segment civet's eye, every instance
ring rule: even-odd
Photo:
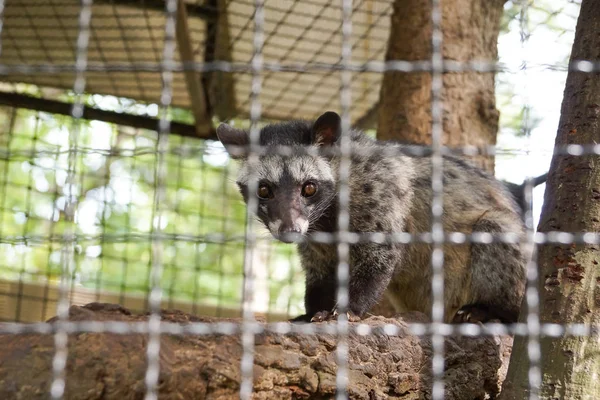
[[[301,194],[305,197],[310,197],[314,195],[317,191],[317,187],[315,183],[311,182],[307,182],[303,185]]]
[[[268,185],[264,183],[260,183],[258,188],[257,190],[257,194],[259,198],[263,199],[267,199],[271,197],[271,191]]]

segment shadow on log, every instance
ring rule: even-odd
[[[349,337],[349,396],[353,399],[429,399],[431,387],[430,366],[432,353],[430,339],[409,334],[407,322],[426,322],[423,314],[409,313],[396,318],[372,317],[361,322],[376,328],[384,324],[394,324],[402,328],[399,336],[389,336],[376,329],[374,334],[363,336],[352,333]],[[336,387],[335,336],[323,333],[308,335],[294,333],[284,334],[268,333],[256,335],[253,399],[333,398]],[[78,333],[69,335],[65,399],[142,399],[145,393],[145,378],[147,334]],[[240,360],[242,349],[239,335],[215,335],[190,336],[163,335],[161,339],[159,393],[160,399],[237,399],[240,382]],[[446,399],[482,399],[495,397],[504,374],[512,338],[487,337],[458,337],[446,339]],[[0,399],[48,399],[52,376],[53,338],[51,334],[0,335]],[[92,303],[83,307],[73,306],[70,310],[71,321],[97,320],[134,322],[147,320],[147,315],[134,315],[119,305]],[[177,311],[163,311],[163,321],[179,323],[224,321],[216,318],[200,318]]]

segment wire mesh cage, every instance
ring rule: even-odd
[[[533,207],[535,180],[525,173],[521,191],[525,232],[446,232],[444,222],[445,157],[452,155],[495,155],[498,166],[531,160],[533,119],[526,89],[506,101],[519,104],[518,118],[502,120],[502,129],[525,133],[518,145],[451,148],[445,141],[444,74],[470,71],[498,77],[497,91],[502,94],[504,80],[518,74],[518,85],[539,71],[566,74],[568,69],[591,74],[598,71],[597,62],[578,61],[565,67],[565,59],[553,65],[509,65],[492,60],[457,61],[443,58],[443,0],[432,0],[428,16],[431,57],[416,61],[386,59],[395,4],[394,0],[286,1],[271,2],[239,0],[109,0],[1,0],[0,103],[0,335],[53,334],[52,379],[45,393],[54,398],[68,397],[70,340],[77,333],[144,334],[147,338],[143,391],[148,400],[159,396],[165,335],[204,337],[211,334],[240,335],[239,398],[253,398],[258,351],[264,333],[313,335],[318,332],[335,335],[333,394],[340,398],[361,396],[347,388],[355,378],[353,336],[412,334],[430,340],[428,395],[435,400],[454,396],[446,384],[446,339],[451,336],[484,336],[513,334],[528,338],[528,396],[538,399],[541,381],[540,336],[592,335],[595,326],[541,324],[538,312],[538,268],[535,251],[526,264],[527,289],[520,323],[450,324],[445,303],[445,254],[452,246],[519,242],[530,248],[543,243],[598,243],[596,233],[535,232],[539,203]],[[305,275],[295,247],[277,242],[254,218],[261,208],[257,196],[248,196],[244,205],[235,181],[239,168],[216,137],[216,123],[225,121],[248,132],[247,159],[254,160],[273,149],[261,143],[260,132],[267,122],[302,119],[312,121],[327,110],[339,110],[341,119],[336,176],[336,225],[334,231],[318,232],[301,240],[336,246],[335,323],[291,324],[286,320],[304,313]],[[384,73],[426,73],[430,80],[429,146],[410,149],[431,159],[429,180],[431,224],[423,232],[354,232],[350,214],[352,205],[351,166],[357,160],[352,145],[351,126],[375,135]],[[431,271],[429,320],[399,326],[387,322],[376,327],[351,322],[352,248],[358,244],[428,245]],[[578,11],[578,4],[563,5],[548,13],[525,1],[506,4],[504,23],[517,25],[521,47],[530,40],[530,12],[538,26],[547,26],[550,16]],[[118,304],[132,311],[150,314],[142,320],[71,321],[68,307],[93,302]],[[161,320],[161,309],[176,309],[198,317],[183,323]],[[569,155],[598,154],[598,147],[573,145],[553,151]],[[255,194],[261,182],[258,171],[248,169],[247,192]],[[374,157],[395,156],[401,151],[391,146]],[[294,147],[275,150],[288,157]]]

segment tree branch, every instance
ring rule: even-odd
[[[386,319],[382,317],[372,317],[362,322],[375,329],[373,334],[362,336],[352,333],[349,337],[349,394],[351,399],[406,399],[429,398],[431,387],[431,343],[429,339],[410,334],[405,320],[424,322],[423,314],[405,314],[403,319]],[[313,335],[264,333],[255,336],[254,397],[262,399],[306,398],[331,398],[336,388],[336,336],[321,333]],[[214,335],[161,336],[159,395],[161,399],[201,398],[212,399],[237,399],[240,382],[240,360],[242,349],[239,335]],[[131,399],[143,397],[147,335],[139,334],[80,333],[70,335],[65,398],[98,398]],[[502,363],[510,350],[510,338],[481,337],[469,338],[447,338],[446,345],[446,399],[474,399],[497,394]],[[0,398],[46,399],[52,377],[53,339],[51,335],[27,334],[0,336]],[[147,320],[147,316],[132,315],[128,310],[116,305],[92,303],[83,307],[73,306],[70,311],[70,321],[98,320],[134,322]],[[199,318],[177,311],[163,311],[163,321],[182,323],[220,321],[213,318]],[[387,336],[380,328],[386,323],[398,326],[401,332],[398,336]]]

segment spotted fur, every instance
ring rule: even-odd
[[[280,156],[268,151],[271,146],[318,147],[337,146],[339,141],[339,117],[330,111],[313,123],[298,121],[270,125],[261,130],[260,144],[268,149],[252,171],[260,181],[271,186],[273,198],[259,202],[258,216],[276,237],[283,240],[282,231],[295,232],[309,238],[315,232],[333,232],[337,230],[340,157],[336,155],[302,155]],[[418,234],[431,231],[432,168],[431,157],[410,155],[402,145],[373,140],[357,131],[351,131],[352,151],[349,183],[350,193],[350,231],[361,233],[375,232],[392,233],[406,232]],[[525,262],[528,252],[523,243],[513,244],[444,244],[444,300],[446,322],[465,315],[464,310],[478,308],[486,311],[486,318],[498,318],[505,322],[516,322],[525,286]],[[349,311],[361,317],[385,294],[398,312],[413,310],[429,313],[432,306],[431,279],[431,246],[426,243],[399,244],[395,243],[359,243],[350,246]],[[443,161],[443,224],[445,232],[463,232],[515,233],[523,238],[524,230],[518,206],[504,186],[486,173],[457,157],[445,157]],[[336,246],[305,240],[298,243],[299,255],[306,274],[305,314],[297,319],[309,321],[318,312],[335,310],[337,283],[336,272],[338,261]],[[247,133],[222,124],[216,132],[228,150],[235,145],[247,145]],[[238,157],[242,163],[238,183],[245,198],[253,194],[247,192],[250,169],[246,157]],[[302,186],[307,180],[318,184],[317,196],[306,198],[301,195]],[[398,150],[394,155],[383,155],[382,150],[392,147]],[[303,220],[306,228],[298,227]]]

